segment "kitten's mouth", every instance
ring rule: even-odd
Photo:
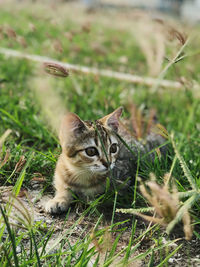
[[[90,170],[94,173],[99,174],[105,174],[109,172],[109,168],[102,169],[98,168],[93,168]]]
[[[103,169],[96,169],[95,172],[98,173],[105,174],[110,172],[113,168],[111,165],[110,167]]]
[[[104,174],[108,173],[114,168],[114,164],[113,163],[108,167],[101,168],[103,167],[100,168],[96,167],[91,168],[92,171],[97,174]]]

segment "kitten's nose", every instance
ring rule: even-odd
[[[110,165],[110,162],[105,161],[107,160],[102,159],[100,160],[104,167],[105,166],[107,169]]]

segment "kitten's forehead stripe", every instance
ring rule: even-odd
[[[97,147],[98,145],[98,134],[96,130],[95,131],[95,135],[94,140]]]
[[[99,134],[102,139],[102,141],[104,145],[107,144],[107,140],[109,135],[108,135],[107,131],[101,122],[97,120],[96,122],[95,120],[96,127]]]
[[[105,150],[109,155],[109,148],[112,143],[118,143],[117,139],[116,139],[111,130],[107,129],[101,121],[96,120],[95,122],[89,121],[84,121],[85,125],[86,125],[87,131],[84,131],[80,136],[76,136],[76,138],[69,144],[68,149],[68,153],[67,153],[69,157],[76,157],[78,153],[83,151],[88,147],[96,147],[99,153],[98,159],[99,158],[100,162],[101,160],[104,156]],[[88,161],[84,159],[86,158],[82,158],[83,161]],[[94,160],[96,159],[92,159],[92,161]]]

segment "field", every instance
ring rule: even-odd
[[[200,207],[199,203],[200,193],[200,99],[199,74],[200,68],[199,27],[181,23],[169,18],[155,19],[141,11],[135,10],[124,11],[105,9],[89,12],[74,4],[44,4],[8,1],[7,5],[0,2],[0,198],[1,209],[0,226],[0,266],[160,266],[200,266]],[[43,206],[47,198],[53,195],[52,181],[56,162],[61,150],[56,132],[60,117],[66,110],[77,113],[83,120],[94,120],[107,114],[120,106],[124,107],[123,118],[130,118],[133,103],[140,110],[155,109],[159,121],[167,130],[170,153],[167,158],[157,157],[154,163],[138,166],[135,188],[130,188],[129,194],[108,191],[92,200],[86,201],[75,196],[73,204],[67,214],[52,216],[45,214]],[[137,176],[146,182],[153,172],[157,183],[162,187],[164,178],[168,177],[171,184],[175,184],[178,209],[169,221],[170,211],[166,205],[167,214],[159,223],[153,224],[134,214],[116,212],[121,208],[143,213],[150,204],[140,190]],[[62,62],[125,73],[141,77],[140,82],[132,82],[99,74],[86,73],[69,70],[70,75],[66,77],[51,76],[45,72],[42,64],[26,59],[6,56],[1,48],[8,48],[26,54],[45,56]],[[171,86],[162,84],[163,79],[171,81]],[[153,77],[150,83],[145,83],[145,77]],[[10,191],[14,196],[9,200]],[[172,192],[165,193],[172,197]],[[166,223],[163,227],[163,219]]]

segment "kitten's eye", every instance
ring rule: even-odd
[[[91,157],[92,157],[99,154],[97,149],[94,147],[89,147],[85,149],[86,154]]]
[[[113,143],[110,148],[110,153],[116,153],[118,148],[117,144],[115,143]]]

